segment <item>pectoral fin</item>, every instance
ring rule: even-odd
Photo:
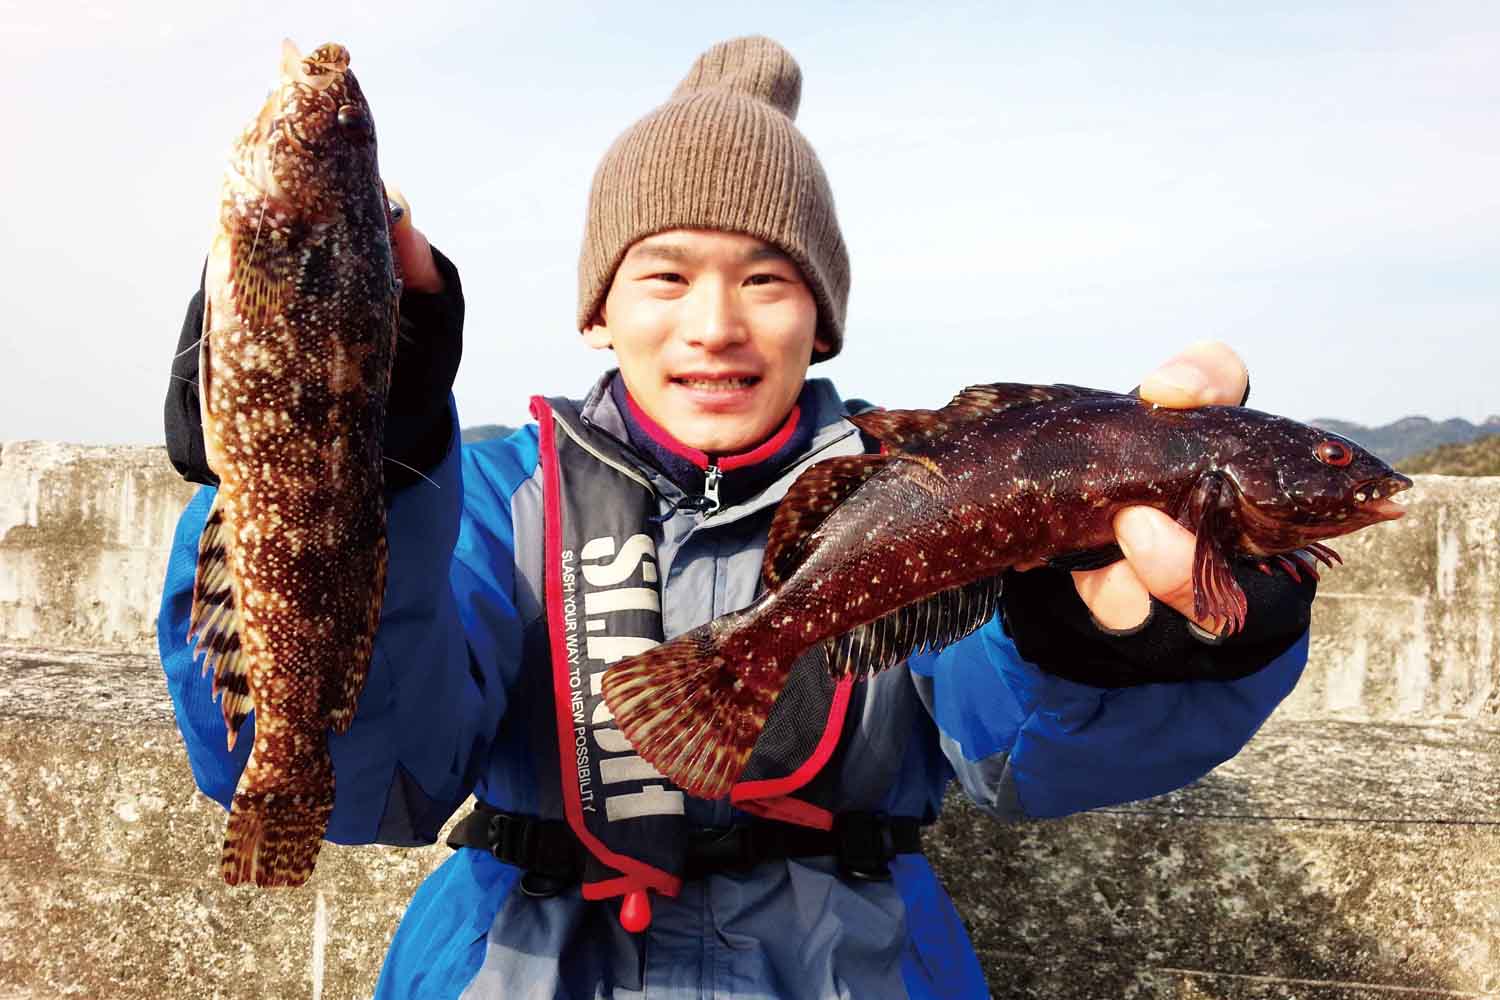
[[[856,455],[838,457],[813,464],[798,477],[778,506],[770,528],[761,573],[767,589],[776,589],[813,551],[807,544],[809,537],[831,512],[861,485],[891,461],[890,457],[878,455]]]
[[[1224,635],[1231,635],[1243,628],[1247,612],[1247,598],[1235,578],[1227,557],[1225,543],[1232,531],[1233,489],[1221,473],[1211,472],[1201,477],[1190,496],[1180,521],[1194,533],[1197,539],[1193,559],[1194,617],[1201,620],[1211,618],[1225,620]]]

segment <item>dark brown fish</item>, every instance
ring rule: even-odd
[[[885,446],[885,453],[834,459],[814,465],[793,485],[773,520],[763,566],[764,593],[752,604],[609,669],[602,690],[616,724],[643,758],[689,793],[712,799],[726,794],[746,762],[794,662],[809,648],[823,643],[833,675],[866,677],[924,648],[937,649],[973,631],[994,615],[1004,570],[1047,562],[1074,566],[1114,545],[1113,516],[1126,505],[1147,505],[1167,512],[1197,535],[1193,574],[1196,617],[1222,619],[1229,633],[1243,627],[1247,602],[1229,567],[1230,556],[1285,560],[1289,571],[1307,565],[1286,555],[1302,548],[1324,562],[1336,555],[1320,541],[1401,516],[1403,509],[1388,498],[1412,484],[1352,441],[1287,419],[1233,406],[1170,411],[1127,396],[1073,387],[996,384],[967,388],[942,410],[873,411],[851,419]]]
[[[384,587],[387,561],[381,445],[399,298],[370,110],[340,45],[324,45],[305,58],[286,42],[279,85],[233,149],[205,280],[206,302],[200,361],[202,416],[207,457],[221,484],[200,543],[191,627],[220,696],[231,749],[248,712],[256,714],[253,750],[234,794],[221,865],[227,883],[300,885],[310,876],[333,805],[334,779],[326,732],[347,730],[368,670]]]

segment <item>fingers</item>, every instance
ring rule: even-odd
[[[1142,624],[1150,614],[1150,594],[1126,559],[1099,569],[1072,573],[1075,587],[1097,623],[1105,628],[1118,631],[1128,631]]]
[[[412,223],[412,213],[408,202],[394,185],[386,184],[386,192],[392,207],[391,239],[405,289],[427,293],[441,292],[445,283],[436,267],[428,240]]]
[[[1248,382],[1248,373],[1244,363],[1233,350],[1221,342],[1204,340],[1191,344],[1142,380],[1140,394],[1146,401],[1170,408],[1185,408],[1208,405],[1239,405],[1243,399]]]
[[[1163,512],[1147,507],[1128,507],[1117,514],[1114,521],[1117,541],[1140,582],[1150,594],[1210,632],[1218,634],[1224,622],[1211,618],[1198,619],[1194,614],[1193,567],[1197,537]]]
[[[1098,623],[1108,629],[1127,630],[1142,624],[1149,613],[1152,595],[1211,633],[1219,633],[1223,623],[1213,619],[1199,619],[1194,616],[1192,573],[1196,537],[1165,514],[1149,507],[1129,507],[1117,514],[1114,523],[1117,541],[1126,556],[1125,560],[1099,570],[1072,574],[1077,590]]]

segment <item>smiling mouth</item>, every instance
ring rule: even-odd
[[[729,391],[749,388],[757,384],[760,380],[759,376],[704,377],[698,376],[681,376],[671,378],[673,383],[687,388],[714,391]]]

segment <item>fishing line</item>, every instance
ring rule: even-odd
[[[172,358],[173,362],[198,347],[201,343],[203,339],[201,335],[191,345],[174,355]]]
[[[431,484],[436,488],[441,489],[440,485],[419,470],[413,467],[388,456],[382,456],[385,461],[393,463],[414,473]]]
[[[257,248],[268,200],[263,194],[262,202],[262,206],[258,220],[255,234],[250,252],[246,262],[247,266],[253,262],[254,254]]]

